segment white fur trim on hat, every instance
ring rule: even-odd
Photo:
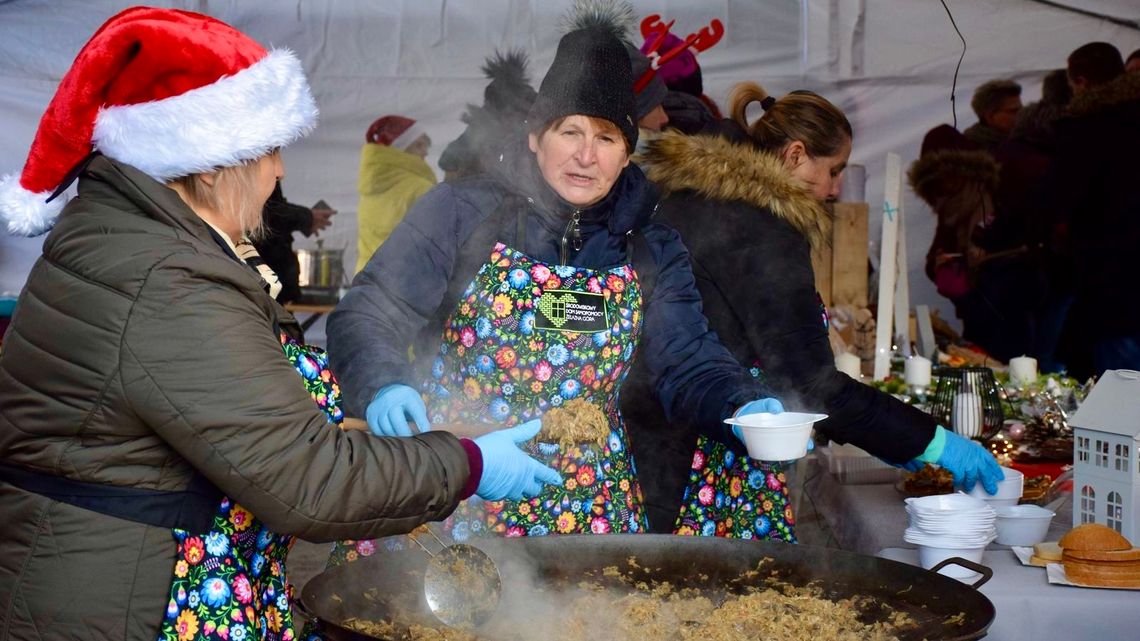
[[[426,130],[416,121],[393,140],[390,146],[401,150],[405,150],[421,136],[427,134]]]
[[[20,186],[19,175],[11,174],[0,177],[0,212],[7,224],[7,232],[14,235],[36,236],[45,232],[51,228],[66,202],[66,198],[60,197],[50,203],[46,202],[52,192],[33,193]]]
[[[95,149],[116,160],[131,165],[161,182],[197,173],[205,173],[261,157],[276,147],[284,146],[309,133],[316,125],[318,111],[299,61],[291,51],[279,48],[243,70],[208,85],[157,101],[101,109],[96,119],[92,142]]]

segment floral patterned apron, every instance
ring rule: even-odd
[[[446,525],[457,542],[480,534],[514,536],[579,533],[640,532],[647,526],[626,433],[618,409],[617,397],[640,333],[642,300],[637,276],[629,264],[606,270],[542,263],[498,242],[445,323],[442,341],[424,390],[432,423],[461,422],[512,426],[538,417],[572,399],[582,398],[599,406],[608,417],[611,431],[604,445],[584,445],[565,448],[543,442],[527,446],[529,453],[560,472],[565,480],[561,487],[550,487],[530,500],[487,502],[476,499],[461,504]]]
[[[293,544],[293,536],[275,534],[249,512],[226,497],[221,501],[210,532],[197,534],[178,529],[172,530],[178,546],[170,597],[158,637],[160,641],[220,640],[227,641],[290,641],[296,638],[291,612],[292,588],[286,577],[285,560]],[[281,333],[280,339],[285,353],[302,377],[311,396],[334,425],[343,421],[339,387],[328,368],[327,355],[318,348],[301,344]]]
[[[625,376],[641,330],[641,287],[631,265],[602,270],[542,263],[497,242],[444,324],[440,345],[421,389],[433,424],[456,422],[489,424],[506,428],[541,416],[546,410],[578,397],[596,403],[609,418],[611,431],[605,445],[564,448],[548,443],[529,444],[526,451],[563,474],[564,484],[529,500],[486,502],[474,497],[462,503],[443,526],[453,539],[460,542],[474,536],[514,536],[579,533],[640,532],[648,527],[625,430],[618,411],[617,392]],[[415,547],[404,535],[375,540],[342,541],[335,544],[328,563],[330,567],[372,555],[379,545],[390,551]]]
[[[701,436],[698,440],[685,493],[675,529],[677,535],[714,536],[750,539],[761,538],[797,542],[794,532],[795,522],[783,465],[778,462],[765,462],[737,455],[723,443]],[[748,369],[753,378],[764,378],[761,363],[755,362]],[[826,308],[818,294],[821,317],[825,330],[830,326]]]

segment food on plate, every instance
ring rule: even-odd
[[[561,406],[550,409],[542,416],[542,429],[537,438],[541,442],[557,443],[564,448],[582,444],[601,446],[605,444],[610,434],[609,422],[606,416],[597,406],[582,398],[577,398],[566,402]]]
[[[1031,565],[1040,566],[1042,567],[1049,563],[1062,563],[1062,550],[1057,542],[1042,542],[1033,545],[1033,554],[1030,559]]]
[[[1044,498],[1052,482],[1052,478],[1046,474],[1024,479],[1023,488],[1021,499],[1022,502],[1032,502],[1040,500]]]
[[[1134,548],[1129,540],[1108,526],[1093,523],[1076,526],[1059,541],[1062,552],[1062,560],[1067,578],[1077,584],[1095,587],[1129,587],[1140,588],[1140,548]]]
[[[948,470],[928,464],[917,472],[906,475],[902,483],[903,491],[910,496],[924,496],[953,493],[953,483],[953,476]]]

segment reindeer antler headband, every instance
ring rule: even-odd
[[[643,53],[651,60],[650,69],[637,79],[634,86],[635,92],[640,92],[652,79],[660,67],[691,47],[696,51],[705,51],[719,42],[724,34],[724,25],[719,19],[715,19],[696,33],[688,35],[681,44],[663,53],[659,51],[676,20],[663,23],[659,14],[653,14],[646,17],[641,23],[641,32],[649,46]]]

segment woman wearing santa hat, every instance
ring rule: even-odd
[[[329,426],[341,420],[337,386],[317,352],[303,348],[297,322],[270,298],[245,239],[258,225],[262,206],[283,172],[279,149],[311,131],[318,113],[297,57],[285,50],[269,51],[226,24],[200,14],[136,7],[110,18],[81,50],[48,106],[21,174],[0,178],[0,211],[10,232],[35,235],[52,229],[17,305],[0,364],[0,636],[15,639],[295,638],[282,562],[293,537],[324,540],[400,533],[449,514],[460,500],[474,493],[489,499],[521,498],[560,478],[516,447],[537,425],[502,431],[470,441],[441,432],[393,440]],[[65,206],[56,197],[78,175],[78,197]]]

